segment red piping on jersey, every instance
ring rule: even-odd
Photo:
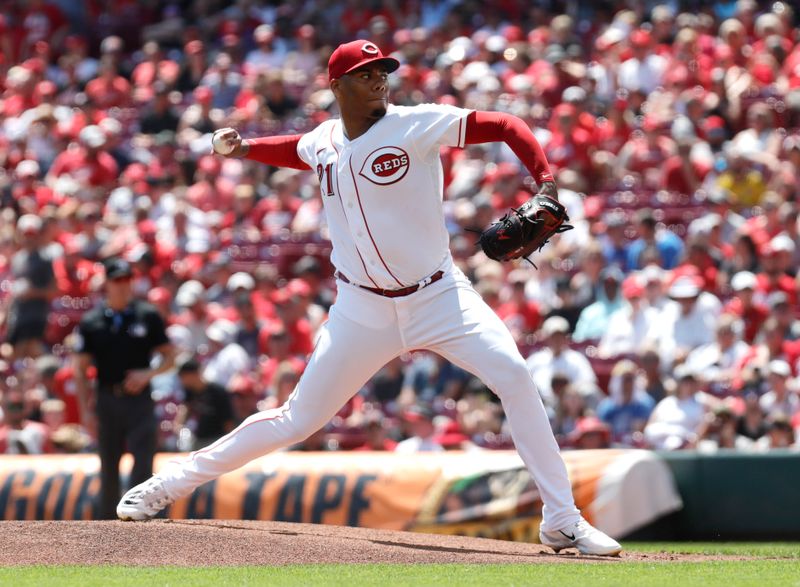
[[[310,170],[310,166],[300,158],[297,152],[297,146],[303,135],[282,135],[249,139],[245,141],[249,146],[249,150],[245,158],[270,165],[305,170]]]
[[[335,128],[335,124],[331,126],[331,130],[329,134],[329,141],[331,146],[336,153],[337,157],[337,175],[336,173],[337,196],[340,202],[345,220],[347,223],[347,215],[341,197],[341,191],[339,188],[338,163],[338,159],[340,156],[338,150],[335,146],[333,139],[333,132]],[[365,273],[376,288],[378,286],[374,279],[370,276],[363,258],[359,250],[357,245],[354,240],[353,244]]]
[[[525,122],[516,116],[498,112],[474,111],[467,116],[465,139],[465,144],[475,144],[502,141],[508,145],[529,171],[538,184],[554,181],[547,159],[541,146]]]
[[[357,182],[352,166],[352,156],[348,160],[348,166],[349,166],[359,204],[360,210],[365,223],[366,229],[381,262],[392,277],[400,287],[404,287],[404,284],[398,280],[396,276],[393,274],[384,260],[371,233],[368,222],[365,215],[362,204],[359,191],[357,186]]]
[[[464,118],[460,118],[459,120],[458,137],[457,145],[458,147],[462,147],[465,145],[462,141],[462,130]]]

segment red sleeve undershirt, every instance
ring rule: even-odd
[[[300,158],[297,152],[297,146],[302,135],[282,135],[245,140],[249,146],[249,151],[245,158],[270,165],[281,167],[286,167],[303,170],[309,170],[310,166]]]
[[[538,183],[554,180],[544,153],[540,145],[526,124],[516,116],[498,112],[474,111],[467,116],[465,144],[473,144],[502,141],[506,143],[523,163]],[[246,158],[271,165],[306,170],[311,168],[297,155],[297,145],[302,135],[283,135],[246,140],[250,148]]]
[[[520,159],[540,186],[543,182],[553,182],[554,179],[542,147],[524,121],[515,116],[499,112],[473,111],[468,115],[466,128],[465,139],[465,144],[474,144],[503,141],[510,147],[516,156]]]

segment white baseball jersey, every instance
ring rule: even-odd
[[[326,121],[300,139],[297,149],[299,157],[318,173],[333,246],[331,263],[351,281],[363,285],[388,289],[397,289],[418,283],[444,266],[449,258],[449,238],[445,225],[442,207],[443,173],[439,152],[439,146],[464,147],[468,110],[444,105],[427,104],[411,107],[389,105],[387,113],[365,133],[354,140],[347,139],[340,118]]]

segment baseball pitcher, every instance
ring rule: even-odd
[[[145,520],[200,485],[269,452],[300,441],[323,426],[383,364],[411,349],[428,349],[481,378],[501,399],[518,451],[537,484],[544,504],[540,541],[556,550],[573,547],[588,555],[616,555],[622,550],[618,543],[587,523],[575,506],[569,479],[536,387],[509,331],[452,261],[443,213],[443,173],[439,155],[440,146],[463,147],[467,144],[505,141],[540,185],[539,195],[486,230],[479,241],[489,257],[502,261],[528,255],[564,228],[567,219],[542,149],[525,123],[514,116],[432,104],[404,107],[389,104],[387,76],[400,66],[397,60],[383,55],[374,43],[360,39],[337,47],[328,63],[330,87],[338,103],[341,118],[326,121],[307,134],[243,140],[237,131],[226,127],[214,133],[214,151],[228,157],[242,157],[268,164],[316,171],[333,244],[332,261],[336,269],[338,296],[299,384],[282,407],[255,414],[218,441],[171,464],[144,483],[132,488],[117,505],[120,519]]]

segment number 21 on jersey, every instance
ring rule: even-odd
[[[317,164],[316,169],[323,197],[324,196],[334,196],[333,185],[333,163],[328,163],[324,168],[321,164]]]

